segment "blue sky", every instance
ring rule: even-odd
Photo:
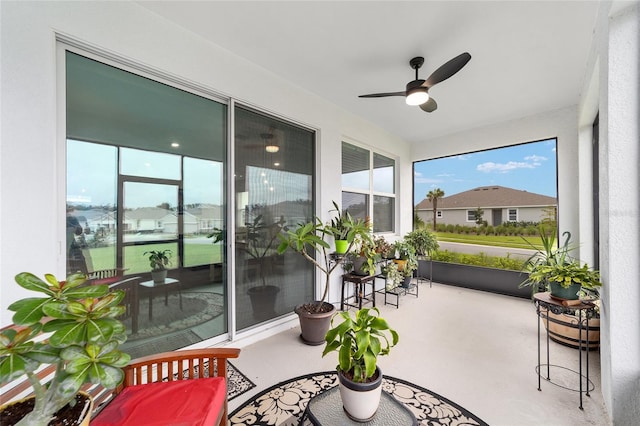
[[[445,197],[481,186],[498,185],[545,195],[556,198],[556,144],[555,139],[542,141],[430,160],[416,162],[414,170],[414,205],[423,200],[428,192],[436,187],[444,191]]]

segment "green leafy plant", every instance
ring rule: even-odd
[[[535,268],[529,275],[529,280],[534,283],[548,283],[555,282],[564,288],[568,288],[573,284],[579,284],[583,289],[594,290],[601,286],[600,276],[599,271],[591,270],[586,263],[582,267],[579,261],[576,260],[560,264],[542,265]]]
[[[418,268],[418,261],[415,249],[413,245],[409,243],[407,239],[401,239],[403,240],[398,240],[394,243],[394,247],[397,253],[398,259],[405,261],[404,265],[402,268],[401,273],[406,277],[413,276],[413,272]]]
[[[171,249],[167,249],[163,250],[153,250],[144,252],[143,255],[148,255],[148,259],[153,272],[162,271],[167,269],[167,267],[170,263],[170,258],[172,254]]]
[[[574,248],[570,244],[571,235],[568,231],[564,233],[565,239],[564,243],[558,248],[556,248],[556,233],[555,228],[548,228],[541,225],[538,229],[542,247],[540,250],[530,242],[524,238],[522,239],[533,249],[537,251],[526,260],[523,267],[523,271],[529,272],[529,277],[519,285],[520,287],[527,286],[532,286],[532,292],[547,290],[549,279],[548,273],[555,267],[572,261],[568,253]]]
[[[6,384],[26,374],[32,386],[35,397],[35,408],[24,419],[24,425],[47,425],[54,413],[73,400],[84,383],[98,383],[109,389],[113,389],[123,381],[124,374],[121,368],[128,364],[130,356],[117,348],[126,340],[126,327],[116,318],[124,313],[125,307],[119,305],[125,295],[123,290],[110,291],[107,285],[81,286],[87,280],[85,275],[77,274],[69,275],[65,281],[59,281],[51,274],[45,274],[45,281],[30,273],[24,271],[15,277],[16,282],[25,289],[43,293],[46,297],[21,299],[11,304],[8,309],[15,312],[12,319],[16,325],[25,327],[19,331],[10,328],[0,332],[0,381]],[[51,364],[56,366],[54,377],[49,383],[42,383],[35,373],[42,364]],[[44,340],[38,340],[41,333],[53,333]]]
[[[386,320],[380,316],[378,308],[364,308],[357,311],[354,318],[349,311],[340,312],[333,317],[331,323],[332,327],[327,333],[325,339],[326,343],[323,353],[323,357],[333,351],[338,351],[338,358],[339,362],[337,369],[352,377],[354,382],[365,382],[369,378],[373,376],[376,370],[377,358],[383,355],[388,355],[391,348],[397,344],[399,339],[398,333],[389,327]],[[342,322],[334,327],[334,319],[342,317]]]
[[[372,238],[367,238],[363,239],[360,235],[356,236],[352,251],[347,253],[343,265],[346,272],[351,272],[353,271],[358,274],[375,275],[377,268],[377,263],[381,260],[382,256],[376,249],[375,243]],[[358,271],[354,271],[356,267],[360,269]]]
[[[391,262],[382,268],[382,273],[386,280],[385,286],[387,290],[391,290],[399,285],[404,278],[402,274],[398,269],[397,263]]]
[[[425,228],[420,228],[412,231],[405,235],[405,239],[407,243],[414,247],[416,254],[420,256],[429,256],[436,250],[439,248],[436,235]]]
[[[325,278],[324,288],[321,299],[313,304],[312,312],[320,312],[327,297],[330,283],[330,277],[333,271],[344,263],[346,256],[333,256],[329,254],[330,245],[327,239],[335,235],[334,223],[335,218],[325,225],[317,216],[313,221],[299,224],[294,230],[288,229],[278,235],[281,241],[277,249],[278,253],[282,254],[289,249],[298,253],[310,262],[324,274]],[[349,230],[346,235],[348,244],[347,252],[351,251],[358,238],[368,242],[371,238],[370,228],[365,221],[351,218],[348,225]],[[343,221],[347,220],[351,216],[342,216]],[[334,206],[338,207],[334,201]]]
[[[375,236],[374,239],[375,251],[380,254],[383,258],[390,258],[395,255],[393,245],[389,242],[382,236]]]
[[[326,227],[326,229],[337,240],[349,240],[354,238],[353,230],[353,224],[356,222],[349,212],[342,212],[336,202],[332,201],[334,209],[330,211],[336,211],[336,216],[330,220],[331,225]]]

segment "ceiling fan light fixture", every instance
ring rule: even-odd
[[[266,145],[265,150],[269,153],[277,153],[279,150],[279,146],[274,144],[268,144],[270,145]]]
[[[425,88],[419,87],[420,88],[411,89],[408,93],[406,97],[406,101],[407,105],[414,106],[421,105],[429,100],[429,95]]]

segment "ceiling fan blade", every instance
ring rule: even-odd
[[[406,92],[404,91],[400,91],[402,92],[398,92],[380,93],[363,95],[359,95],[360,98],[374,98],[378,97],[399,96],[406,96]]]
[[[419,105],[422,110],[426,112],[430,113],[436,110],[437,108],[437,104],[435,100],[434,100],[431,96],[426,102],[420,105]]]
[[[463,68],[471,58],[471,55],[469,53],[465,52],[452,59],[438,68],[437,70],[432,73],[429,77],[422,85],[423,86],[429,88],[449,78],[455,74]]]

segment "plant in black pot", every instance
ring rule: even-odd
[[[332,328],[328,331],[325,338],[326,345],[322,356],[337,350],[339,363],[337,369],[339,379],[340,393],[345,412],[355,421],[364,422],[371,420],[375,415],[380,401],[382,380],[383,375],[377,364],[378,357],[389,354],[391,348],[397,344],[399,339],[398,334],[395,330],[391,329],[385,319],[381,317],[378,308],[364,308],[357,311],[353,318],[350,312],[340,312],[333,317],[331,323]],[[338,318],[343,319],[340,323],[334,326],[334,321]]]
[[[285,222],[284,218],[270,224],[265,223],[263,219],[263,215],[257,215],[252,222],[246,224],[247,234],[246,241],[236,243],[238,250],[244,252],[249,256],[249,260],[256,263],[260,285],[249,288],[248,292],[251,301],[254,314],[259,321],[275,316],[275,304],[280,288],[273,285],[267,285],[266,280],[267,273],[268,268],[278,261],[278,254],[273,244],[278,240],[278,236],[284,227]]]
[[[570,256],[570,251],[574,249],[570,244],[571,233],[564,232],[565,240],[559,248],[555,247],[556,234],[554,229],[548,230],[541,226],[539,232],[542,245],[542,249],[538,249],[524,264],[524,270],[529,272],[529,276],[520,286],[532,286],[532,292],[550,291],[552,296],[561,299],[568,299],[577,300],[581,288],[589,290],[597,289],[601,285],[599,272],[589,268],[587,264],[581,265],[580,261]],[[525,240],[531,246],[535,248],[529,241]]]
[[[282,254],[289,249],[297,252],[324,274],[324,284],[320,300],[306,303],[296,306],[295,311],[299,316],[302,333],[301,337],[304,342],[311,345],[319,345],[324,343],[324,338],[329,326],[331,317],[335,311],[335,307],[327,302],[331,273],[343,264],[346,256],[329,254],[331,246],[327,240],[335,235],[334,220],[325,225],[317,216],[313,221],[300,224],[293,230],[285,228],[285,232],[278,234],[281,242],[278,248],[278,253]],[[371,238],[369,226],[362,220],[354,219],[349,216],[342,216],[342,225],[350,229],[346,234],[348,246],[346,252],[350,251],[357,239],[367,240]]]
[[[375,275],[377,271],[377,266],[382,257],[380,253],[376,249],[375,243],[372,238],[363,239],[358,236],[352,250],[347,253],[344,262],[344,267],[345,271],[358,275],[366,276]]]
[[[170,264],[170,260],[172,253],[170,249],[163,250],[153,250],[144,252],[143,255],[148,256],[148,260],[151,268],[151,272],[152,278],[155,283],[164,283],[166,279],[167,275],[167,268]]]
[[[14,412],[27,412],[20,425],[47,425],[51,421],[55,424],[89,424],[92,402],[88,394],[79,394],[80,388],[86,383],[98,383],[108,389],[113,389],[122,382],[124,375],[122,369],[130,360],[130,356],[120,351],[118,346],[126,340],[126,328],[117,318],[125,312],[125,307],[119,305],[125,295],[123,290],[111,291],[107,285],[84,285],[87,276],[80,274],[69,275],[65,281],[58,281],[52,274],[46,274],[44,281],[30,273],[24,272],[16,276],[15,281],[25,289],[43,293],[44,297],[21,299],[11,304],[8,309],[15,312],[13,322],[22,329],[7,328],[0,333],[0,381],[4,384],[26,375],[32,386],[34,397],[5,405],[1,410],[2,425],[13,424],[12,417]],[[56,366],[54,376],[49,382],[43,383],[36,373],[44,365]],[[85,420],[81,422],[74,419],[62,420],[64,415],[75,408],[85,412]],[[51,333],[48,337],[41,333]]]
[[[395,241],[394,245],[396,252],[396,259],[393,260],[398,266],[398,271],[403,275],[404,279],[402,285],[404,287],[409,287],[414,272],[418,266],[418,261],[415,249],[406,239]]]

